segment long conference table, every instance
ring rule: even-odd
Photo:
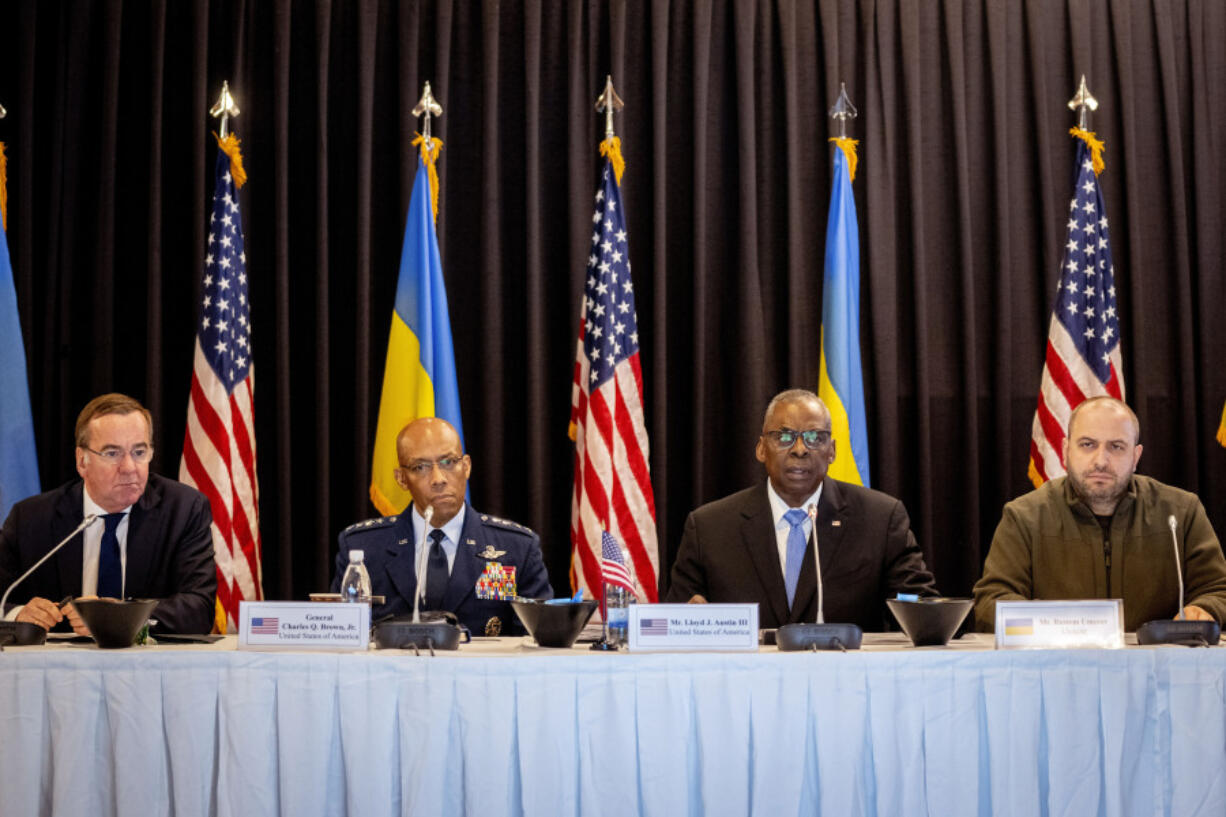
[[[0,656],[0,815],[23,815],[570,815],[1172,815],[1226,815],[1226,648],[1130,648],[1121,650],[995,651],[990,637],[970,635],[948,648],[914,648],[901,636],[866,637],[866,649],[847,653],[777,653],[610,654],[538,648],[529,639],[481,639],[435,658],[391,650],[352,654],[239,651],[232,637],[212,645],[139,647],[111,652],[80,644],[6,649]]]

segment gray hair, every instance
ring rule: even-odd
[[[775,395],[768,404],[763,416],[763,431],[765,431],[771,415],[778,405],[809,400],[815,401],[826,415],[830,416],[829,409],[817,394],[807,389],[793,388],[782,391]]]

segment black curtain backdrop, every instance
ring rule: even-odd
[[[903,498],[944,592],[969,593],[1004,502],[1025,491],[1029,436],[1072,187],[1074,115],[1065,107],[1082,73],[1102,105],[1090,124],[1106,142],[1105,192],[1116,264],[1127,393],[1143,424],[1142,471],[1199,493],[1219,530],[1226,524],[1226,452],[1212,439],[1226,394],[1222,321],[1226,97],[1226,5],[1215,0],[821,0],[817,2],[386,2],[12,0],[0,8],[0,138],[9,144],[9,228],[44,488],[72,477],[71,426],[89,397],[113,389],[142,398],[156,416],[157,471],[177,475],[186,411],[214,148],[207,111],[227,78],[244,113],[235,121],[251,179],[241,194],[251,286],[265,588],[271,598],[298,598],[328,583],[338,530],[374,513],[367,499],[371,450],[404,225],[415,165],[413,108],[427,79],[443,106],[439,237],[450,302],[475,505],[539,529],[555,589],[566,591],[572,446],[566,436],[576,327],[604,119],[592,109],[608,72],[627,105],[616,121],[628,165],[623,185],[635,279],[664,583],[690,509],[762,478],[752,452],[766,400],[779,388],[816,385],[832,127],[825,114],[843,81],[859,110],[860,168],[855,184],[862,250],[862,339],[873,486]]]

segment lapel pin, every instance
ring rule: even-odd
[[[841,520],[833,520],[832,523],[832,527],[840,527],[841,525]]]

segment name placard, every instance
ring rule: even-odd
[[[371,608],[369,604],[289,602],[268,601],[256,602],[241,601],[240,606],[239,649],[264,650],[290,649],[325,651],[363,651],[369,648]]]
[[[628,645],[630,651],[758,651],[758,604],[635,604],[629,606]]]
[[[1114,649],[1125,647],[1121,599],[1104,600],[1062,601],[998,601],[996,605],[995,644],[997,649],[1105,648]]]

